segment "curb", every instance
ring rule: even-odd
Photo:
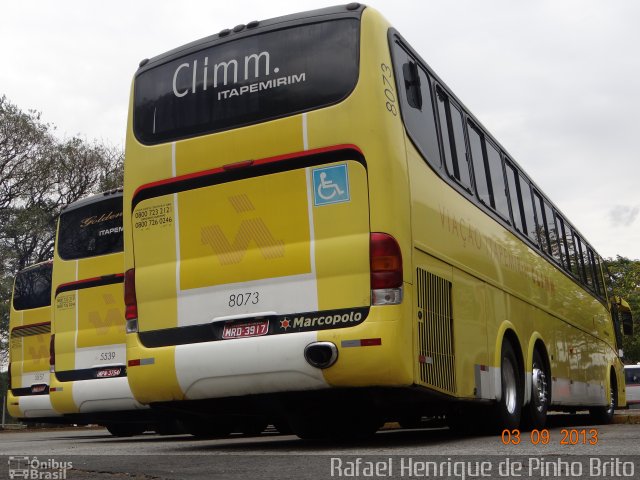
[[[617,424],[640,424],[640,414],[629,414],[625,413],[623,414],[615,414],[612,423]]]

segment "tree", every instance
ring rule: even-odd
[[[0,209],[7,208],[24,196],[25,191],[30,188],[29,184],[34,182],[34,170],[50,161],[50,149],[53,143],[53,138],[51,134],[52,126],[41,121],[41,114],[35,111],[24,112],[9,101],[3,94],[0,98]]]
[[[613,290],[615,294],[622,297],[629,303],[634,321],[634,336],[625,336],[623,343],[623,347],[625,354],[625,361],[635,363],[640,361],[640,260],[633,260],[618,255],[615,259],[611,258],[605,260],[605,263],[610,273]]]
[[[54,245],[57,218],[63,206],[84,197],[122,185],[124,155],[121,148],[95,141],[89,142],[79,137],[61,140],[54,136],[55,127],[42,121],[40,113],[32,110],[24,112],[2,95],[0,99],[0,367],[6,363],[8,342],[9,308],[13,279],[16,272],[29,265],[52,258]]]

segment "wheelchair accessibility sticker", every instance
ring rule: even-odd
[[[348,174],[346,163],[329,167],[314,169],[313,174],[314,202],[314,206],[319,206],[350,201]]]

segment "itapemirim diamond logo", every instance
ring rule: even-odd
[[[50,458],[41,460],[37,457],[21,456],[9,456],[8,462],[9,466],[9,479],[58,480],[63,480],[67,479],[67,471],[73,468],[72,462],[60,461]]]

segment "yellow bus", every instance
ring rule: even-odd
[[[104,424],[113,435],[126,436],[141,433],[147,429],[145,407],[134,399],[127,381],[123,289],[123,264],[122,190],[115,190],[74,202],[64,208],[59,218],[53,264],[53,319],[51,357],[51,383],[50,392],[52,404],[70,422]]]
[[[452,426],[466,425],[473,416],[490,419],[488,428],[542,427],[548,409],[588,409],[604,421],[626,400],[616,331],[602,273],[602,260],[586,240],[411,47],[376,10],[354,3],[235,27],[142,62],[133,80],[127,132],[124,199],[127,354],[130,386],[138,402],[197,414],[196,428],[221,432],[235,419],[264,418],[287,423],[301,438],[373,433],[384,420],[410,421],[425,415],[446,415]]]
[[[30,266],[17,273],[14,283],[10,312],[9,377],[9,387],[7,399],[7,411],[15,418],[31,421],[48,421],[59,415],[53,410],[49,396],[49,348],[50,342],[52,261],[47,261]]]

